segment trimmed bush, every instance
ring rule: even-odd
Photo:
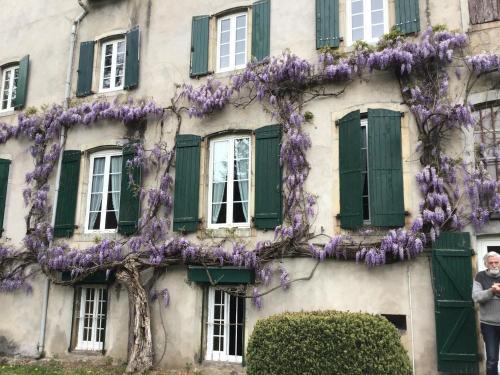
[[[383,317],[364,313],[356,313],[333,311],[287,313],[273,316],[258,321],[249,340],[247,352],[247,375],[411,375],[411,368],[409,358],[401,343],[397,329]]]

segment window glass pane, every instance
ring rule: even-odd
[[[238,66],[244,65],[246,61],[245,54],[246,53],[242,53],[240,54],[236,54],[235,59],[235,65]]]
[[[241,139],[236,139],[235,142],[235,158],[248,158],[249,156],[249,138],[243,138]]]
[[[236,355],[236,344],[237,320],[236,322],[237,306],[236,308],[237,297],[233,296],[229,296],[229,346],[228,355]]]
[[[371,0],[371,10],[383,9],[383,0]]]
[[[236,40],[245,40],[246,38],[246,30],[245,28],[241,28],[236,30]]]
[[[110,169],[110,173],[120,173],[121,175],[122,165],[122,156],[120,155],[116,156],[112,156],[111,159]],[[113,188],[112,190],[114,191],[118,191],[119,190],[119,185],[115,185],[118,187],[118,189]]]
[[[379,10],[379,11],[372,12],[372,25],[379,24],[383,24],[384,20],[383,10]]]
[[[242,41],[240,41],[236,42],[235,46],[235,50],[237,54],[240,53],[244,53],[245,51],[245,46],[246,44],[244,40]]]
[[[248,203],[246,202],[243,202],[239,203],[234,203],[233,206],[233,223],[244,223],[248,222],[247,218],[248,212]]]
[[[351,6],[351,10],[352,14],[362,13],[363,11],[363,2],[361,1],[353,1]]]
[[[248,168],[249,160],[247,159],[241,159],[243,160],[239,160],[235,161],[235,168],[234,175],[236,180],[247,179],[248,179]]]
[[[229,44],[222,44],[220,47],[220,55],[221,57],[230,55],[229,54],[230,48]]]
[[[111,66],[112,62],[112,55],[107,55],[106,57],[105,55],[104,66],[107,67]]]
[[[363,15],[361,14],[357,14],[359,15],[353,15],[352,18],[352,26],[353,28],[357,28],[363,26]]]
[[[236,28],[242,28],[246,27],[246,15],[241,15],[236,18]]]
[[[369,214],[369,204],[368,197],[363,197],[363,220],[367,221],[370,219]]]
[[[123,54],[118,54],[117,59],[117,64],[123,64],[124,62],[125,55]]]
[[[220,30],[221,32],[228,31],[230,28],[230,19],[224,19],[223,21],[222,19],[220,24],[221,28]]]
[[[220,35],[220,43],[223,44],[229,43],[230,37],[230,33],[228,32],[222,32]]]
[[[101,213],[100,211],[98,212],[90,212],[89,217],[89,229],[92,230],[99,230],[100,228],[100,223]]]
[[[372,26],[372,36],[373,38],[377,38],[383,35],[384,33],[384,25],[382,24],[378,25],[376,25]]]
[[[117,76],[115,79],[115,87],[120,87],[122,86],[123,78],[122,76]]]
[[[105,55],[111,55],[113,51],[113,46],[112,44],[108,44],[106,45],[105,46]]]
[[[221,142],[214,142],[213,145],[213,179],[214,182],[221,182],[227,180],[228,166],[228,141],[223,141]]]
[[[213,204],[212,207],[212,224],[222,224],[226,223],[226,203],[222,203],[220,204]]]
[[[226,57],[221,57],[220,60],[220,68],[225,68],[229,67],[229,56],[224,56]]]
[[[124,53],[125,51],[125,41],[119,41],[117,44],[117,53]]]
[[[118,220],[117,215],[117,211],[108,211],[107,210],[106,215],[105,229],[116,229],[117,227]]]
[[[362,40],[364,37],[364,30],[363,28],[359,28],[357,29],[353,29],[352,32],[352,40],[354,41],[358,40]]]

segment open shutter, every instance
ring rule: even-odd
[[[178,135],[176,139],[175,183],[174,200],[174,210],[173,231],[194,232],[198,229],[199,218],[198,214],[199,198],[200,164],[200,147],[201,137],[194,135]]]
[[[368,109],[368,143],[370,216],[371,224],[375,226],[388,227],[404,226],[404,206],[401,145],[401,113],[383,109]]]
[[[78,71],[77,89],[76,96],[79,97],[83,97],[92,94],[92,78],[93,74],[94,52],[94,41],[88,41],[80,43],[80,51]]]
[[[396,8],[396,27],[404,34],[415,33],[420,31],[419,4],[419,0],[396,0],[395,6]]]
[[[255,136],[256,140],[255,153],[255,210],[254,223],[256,228],[263,229],[273,229],[282,224],[282,171],[280,161],[281,125],[269,125],[256,130]]]
[[[500,3],[496,0],[468,0],[469,7],[470,21],[473,24],[478,24],[492,21],[500,19]]]
[[[81,154],[81,150],[65,150],[62,157],[61,170],[59,184],[59,190],[57,196],[56,214],[54,228],[54,237],[71,237],[73,234],[75,226],[75,216],[77,203],[79,178]]]
[[[190,77],[197,77],[208,74],[209,36],[209,21],[210,17],[207,15],[202,16],[196,16],[192,18],[191,48]]]
[[[473,280],[472,273],[471,258],[472,254],[469,233],[461,233],[443,232],[435,243],[432,255],[432,267],[435,301],[436,338],[437,348],[438,371],[446,373],[461,374],[479,374],[478,365],[476,327],[474,304],[471,298]]]
[[[270,0],[260,0],[253,3],[252,10],[252,56],[256,58],[259,61],[270,55]]]
[[[26,55],[20,60],[19,65],[19,69],[15,102],[14,100],[14,105],[15,109],[20,109],[25,106],[27,94],[28,79],[29,71],[29,55]]]
[[[125,68],[124,89],[129,90],[134,88],[138,86],[139,76],[139,41],[140,33],[139,28],[140,27],[136,26],[126,33],[126,59]]]
[[[6,203],[7,188],[9,173],[10,165],[11,161],[6,159],[0,159],[0,238],[4,230],[3,226],[4,222],[4,215]]]
[[[360,112],[355,111],[348,114],[339,120],[339,162],[340,184],[340,211],[341,227],[345,229],[356,229],[363,225],[362,191],[362,184],[361,135]]]
[[[316,0],[316,47],[317,49],[325,47],[339,47],[339,0]]]
[[[127,162],[135,157],[135,143],[125,145],[123,149],[121,183],[120,202],[119,215],[118,232],[125,235],[133,234],[137,231],[138,225],[138,220],[140,212],[140,202],[139,193],[136,187],[141,185],[141,171],[139,167],[133,167],[131,171],[127,165]],[[131,172],[135,184],[130,185],[129,175],[129,171]]]

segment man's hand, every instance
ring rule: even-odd
[[[493,283],[492,287],[490,289],[495,295],[499,295],[500,293],[500,283]]]

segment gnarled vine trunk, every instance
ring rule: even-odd
[[[151,331],[151,323],[149,299],[147,294],[141,283],[139,271],[136,262],[132,260],[125,264],[125,266],[117,272],[116,276],[118,280],[124,284],[128,291],[129,307],[129,327],[128,350],[128,361],[126,373],[134,373],[146,371],[153,367],[153,345]]]

